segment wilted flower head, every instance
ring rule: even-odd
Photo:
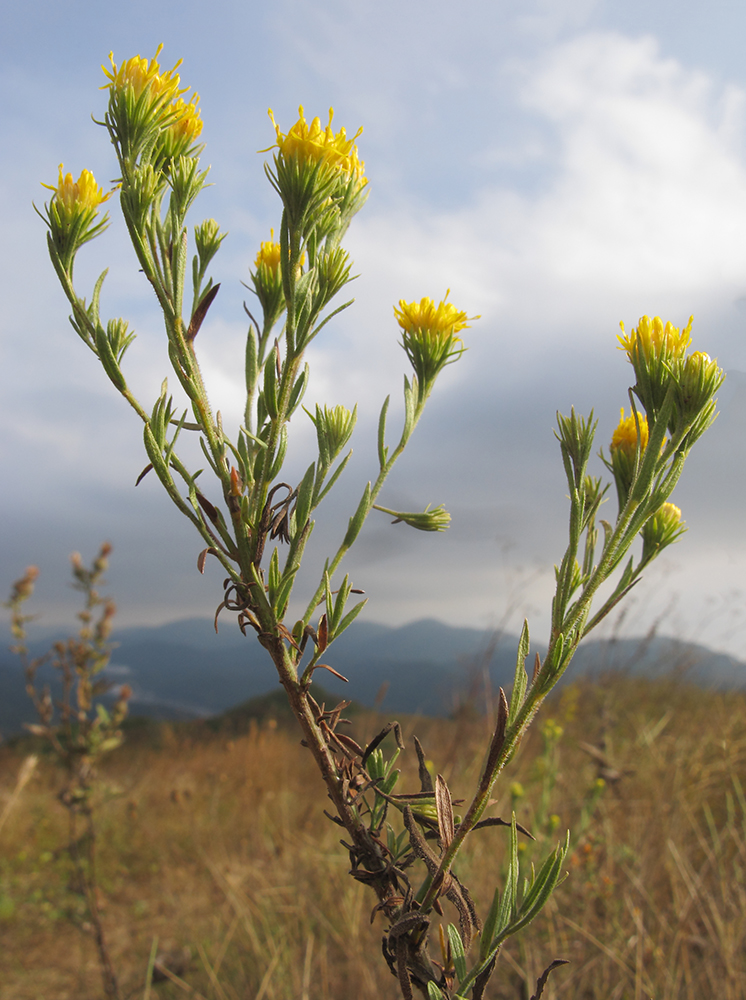
[[[364,163],[359,160],[357,148],[355,143],[363,130],[361,126],[352,138],[348,139],[344,127],[335,133],[332,127],[333,109],[329,109],[329,121],[324,129],[319,118],[315,117],[309,125],[304,114],[304,109],[302,104],[299,108],[299,119],[285,135],[275,121],[271,108],[268,113],[275,128],[279,155],[285,159],[296,158],[300,160],[315,163],[322,161],[337,168],[346,175],[355,175],[360,179],[361,185],[366,183],[364,172]]]

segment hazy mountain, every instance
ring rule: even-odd
[[[321,685],[334,696],[352,698],[367,706],[377,702],[389,713],[447,714],[466,699],[481,703],[498,689],[512,684],[517,638],[475,629],[454,627],[432,620],[422,620],[397,628],[359,621],[331,647],[325,661],[349,679],[346,685],[322,669],[315,675]],[[114,685],[127,682],[134,690],[130,713],[165,718],[203,717],[222,711],[248,699],[276,689],[277,682],[267,656],[250,635],[245,638],[227,617],[216,635],[210,619],[190,619],[161,626],[120,629],[113,637],[116,644],[106,675]],[[746,664],[702,647],[657,637],[649,640],[588,641],[582,645],[565,679],[612,670],[625,670],[650,676],[675,671],[702,685],[722,687],[746,687]],[[0,652],[0,730],[6,737],[20,730],[24,721],[33,721],[33,710],[25,693],[22,671],[15,657]],[[31,644],[32,655],[43,653],[60,632],[46,629],[43,638]],[[48,680],[52,673],[47,667],[40,672],[40,679]]]

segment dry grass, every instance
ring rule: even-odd
[[[554,753],[544,751],[540,732],[532,732],[502,785],[495,814],[510,814],[509,783],[518,779],[527,793],[517,801],[518,818],[536,831],[541,842],[522,851],[527,862],[569,825],[576,832],[569,876],[543,917],[505,951],[489,992],[491,1000],[528,998],[543,967],[558,956],[572,961],[554,975],[544,997],[578,1000],[703,1000],[736,1000],[746,995],[746,697],[703,693],[674,682],[651,684],[616,678],[599,684],[568,687],[549,711],[565,731]],[[294,733],[264,723],[242,737],[188,737],[164,726],[157,746],[131,740],[105,766],[100,808],[100,862],[104,918],[123,991],[140,1000],[154,937],[175,978],[153,984],[149,998],[204,997],[210,1000],[396,1000],[397,986],[380,955],[380,926],[369,921],[374,899],[347,876],[347,860],[336,829],[323,815],[323,785]],[[74,924],[82,911],[64,851],[65,809],[53,798],[59,782],[51,761],[42,759],[7,813],[0,837],[1,1000],[85,1000],[102,994],[93,942]],[[456,795],[465,794],[479,764],[487,723],[466,714],[459,720],[408,722],[404,734],[415,732]],[[485,906],[500,871],[506,836],[500,828],[478,833],[459,873]],[[28,748],[4,748],[1,759],[0,812],[11,799]],[[592,815],[587,815],[591,792],[600,766],[609,780]],[[373,716],[356,721],[356,739],[372,735],[381,721]],[[580,749],[580,740],[604,749],[605,766]]]

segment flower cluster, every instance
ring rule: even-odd
[[[190,88],[180,88],[179,61],[169,70],[162,71],[157,58],[162,48],[161,44],[152,59],[148,60],[138,55],[127,60],[118,67],[110,53],[111,69],[101,66],[109,81],[103,88],[110,91],[108,115],[106,122],[124,158],[134,159],[152,143],[157,147],[155,159],[164,164],[181,155],[192,155],[195,151],[194,143],[201,133],[203,125],[198,107],[199,97],[196,93],[187,101],[182,97]]]
[[[715,395],[724,378],[723,372],[709,356],[702,352],[687,353],[691,340],[692,318],[682,330],[656,317],[643,316],[630,334],[626,335],[622,323],[622,336],[618,337],[620,349],[624,350],[635,371],[636,379],[634,390],[646,411],[649,420],[653,423],[665,407],[668,431],[690,447],[715,417]]]
[[[324,128],[317,116],[309,124],[300,105],[298,121],[284,134],[269,108],[269,113],[276,135],[274,162],[274,168],[266,167],[270,179],[283,200],[288,224],[298,245],[306,244],[319,246],[326,240],[330,246],[338,245],[352,218],[362,206],[367,196],[367,180],[364,175],[364,163],[359,158],[356,141],[362,131],[361,127],[350,140],[344,128],[335,133],[332,124],[334,110],[330,108],[328,124]],[[314,263],[312,252],[309,263]]]

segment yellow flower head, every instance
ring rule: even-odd
[[[58,186],[42,184],[54,192],[54,200],[59,208],[68,216],[72,216],[96,210],[99,205],[110,198],[113,192],[104,194],[103,189],[98,186],[92,173],[85,168],[76,182],[70,173],[65,175],[63,171],[63,164],[59,164]]]
[[[270,229],[270,240],[261,242],[259,251],[255,260],[255,266],[257,270],[262,267],[274,274],[278,274],[281,261],[281,244],[274,241],[274,230]],[[302,267],[305,262],[306,256],[305,252],[301,254],[299,262]]]
[[[255,266],[257,269],[263,266],[274,273],[279,269],[281,260],[281,248],[280,244],[274,241],[274,230],[271,229],[271,240],[261,242],[260,249],[255,261]]]
[[[194,94],[188,103],[181,97],[170,105],[169,114],[174,116],[174,119],[169,127],[176,141],[183,141],[186,146],[190,145],[198,138],[202,131],[203,125],[197,105],[199,101],[199,95]]]
[[[178,90],[180,79],[176,71],[183,60],[178,61],[172,69],[162,73],[157,58],[163,47],[162,43],[157,49],[155,55],[150,61],[138,55],[127,60],[118,67],[113,60],[113,52],[110,53],[111,71],[104,64],[102,68],[109,81],[102,89],[115,89],[121,91],[131,88],[136,99],[149,87],[152,97],[167,95],[171,100],[176,98],[186,90]]]
[[[286,134],[281,131],[274,118],[271,108],[268,113],[276,131],[276,145],[281,156],[287,159],[295,157],[303,161],[317,162],[321,160],[337,168],[345,174],[358,176],[362,184],[368,183],[364,177],[364,162],[359,159],[355,142],[363,130],[361,126],[352,138],[348,139],[344,127],[336,135],[332,128],[333,108],[329,109],[329,120],[326,127],[322,128],[320,119],[316,116],[309,125],[304,114],[304,109],[302,104],[299,108],[299,119]]]
[[[430,386],[443,367],[457,360],[465,350],[461,338],[456,334],[468,326],[470,321],[480,317],[468,317],[465,312],[457,310],[455,306],[447,301],[449,289],[444,299],[436,306],[431,298],[426,297],[417,302],[410,303],[400,300],[398,309],[394,306],[395,316],[403,332],[402,345],[412,364],[418,379],[423,387]]]
[[[664,323],[659,316],[652,319],[645,315],[639,320],[638,327],[633,329],[630,335],[625,335],[624,324],[620,323],[623,336],[618,336],[620,350],[626,350],[629,360],[634,363],[638,351],[647,362],[661,358],[676,359],[683,357],[691,340],[692,316],[687,325],[682,331],[669,322]]]
[[[452,303],[447,302],[448,290],[445,299],[436,306],[431,298],[427,297],[422,298],[419,302],[407,303],[401,299],[399,303],[399,309],[395,306],[394,311],[398,323],[405,332],[412,333],[419,331],[436,334],[455,334],[468,327],[469,321],[480,317],[468,317],[464,311],[458,311]]]
[[[613,434],[610,447],[612,453],[620,450],[633,457],[636,453],[638,434],[636,421],[633,413],[628,417],[624,417],[624,408],[621,408],[621,416],[620,421]],[[643,452],[647,446],[649,432],[646,416],[638,414],[640,441],[640,447]]]

